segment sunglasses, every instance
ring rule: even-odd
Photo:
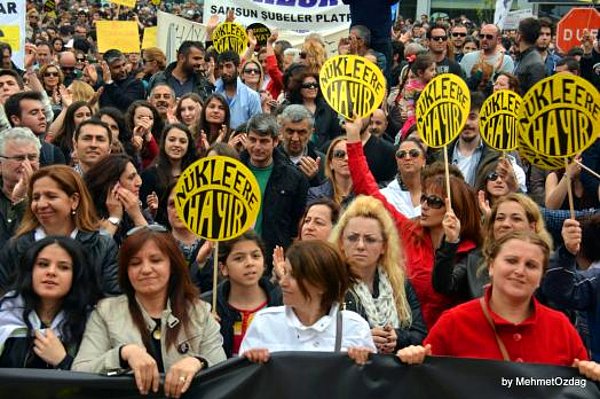
[[[457,32],[453,32],[452,35],[454,37],[466,37],[467,35],[467,33]]]
[[[491,181],[496,181],[500,176],[495,172],[491,172],[486,176],[486,180]]]
[[[59,77],[59,73],[57,72],[46,72],[45,74],[44,72],[44,77]]]
[[[305,83],[300,86],[304,89],[317,89],[319,86],[316,82],[314,83]]]
[[[335,150],[332,155],[333,155],[334,158],[341,159],[345,159],[348,154],[346,151],[342,150]]]
[[[486,39],[489,40],[494,40],[495,38],[495,36],[491,34],[479,34],[479,36],[478,36],[480,40]]]
[[[400,150],[396,152],[396,157],[400,159],[404,159],[408,154],[410,158],[416,158],[420,156],[421,154],[422,153],[418,150],[416,149],[412,149],[408,151],[404,150]]]
[[[260,73],[259,69],[244,69],[243,73],[250,74],[260,74]]]
[[[69,71],[73,72],[75,69],[75,67],[71,67],[61,66],[61,70],[62,68],[63,72],[67,72]]]
[[[431,40],[436,41],[441,41],[439,42],[445,41],[447,40],[447,36],[445,35],[443,36],[433,36],[432,35]]]
[[[128,237],[133,235],[144,230],[145,229],[147,229],[153,232],[162,233],[166,233],[168,232],[167,228],[159,224],[153,223],[155,224],[144,225],[135,227],[126,232],[126,236]]]
[[[429,207],[433,209],[438,209],[442,208],[445,204],[444,200],[441,198],[437,196],[433,195],[427,196],[423,194],[420,199],[420,203],[422,204],[426,202],[428,206]]]

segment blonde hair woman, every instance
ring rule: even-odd
[[[392,218],[379,201],[371,197],[359,195],[345,211],[331,234],[330,241],[338,247],[358,280],[351,288],[346,296],[347,309],[355,311],[363,316],[369,322],[376,347],[380,353],[391,353],[402,347],[421,342],[427,333],[416,294],[405,275],[403,255],[399,243],[399,236]]]

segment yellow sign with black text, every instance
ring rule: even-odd
[[[211,241],[223,241],[235,238],[254,226],[260,209],[261,195],[258,183],[254,175],[243,163],[229,157],[215,156],[200,159],[188,167],[181,175],[177,182],[174,193],[175,199],[175,206],[179,217],[190,230],[199,236]]]
[[[244,53],[248,45],[248,40],[245,28],[240,24],[229,22],[225,22],[218,25],[212,34],[212,39],[214,48],[219,54],[228,51],[233,51],[241,55]]]
[[[492,94],[483,104],[480,111],[480,117],[479,121],[481,137],[490,147],[500,151],[511,151],[517,148],[518,144],[518,135],[517,122],[518,112],[522,103],[522,99],[516,92],[509,90],[501,90]]]
[[[97,21],[96,23],[98,50],[101,54],[110,49],[116,49],[121,51],[124,53],[139,53],[140,49],[140,44],[138,23],[134,21]]]
[[[574,156],[593,144],[600,134],[600,95],[594,86],[586,80],[575,75],[559,73],[544,79],[535,84],[523,97],[523,103],[518,116],[518,129],[521,141],[525,143],[538,154],[546,157],[563,158]]]
[[[421,93],[416,103],[416,124],[419,135],[429,147],[440,148],[449,144],[459,135],[467,120],[470,109],[470,91],[464,80],[455,74],[440,74],[430,81]]]
[[[340,55],[330,58],[325,62],[320,71],[320,88],[327,103],[338,113],[351,120],[354,114],[360,118],[371,115],[376,109],[380,107],[384,99],[386,88],[386,82],[382,72],[378,66],[365,58],[354,55]]]

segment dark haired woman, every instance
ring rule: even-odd
[[[208,305],[200,300],[198,291],[189,279],[186,262],[175,241],[165,228],[159,225],[141,226],[137,231],[131,232],[123,244],[119,254],[119,281],[125,295],[101,300],[90,316],[80,348],[73,365],[73,370],[95,373],[104,373],[110,370],[132,369],[139,392],[143,395],[158,391],[161,371],[165,373],[164,389],[166,397],[178,397],[186,391],[196,374],[201,370],[225,360],[219,326],[210,313]]]
[[[72,363],[82,338],[88,314],[97,299],[98,291],[95,278],[87,265],[88,260],[84,255],[83,249],[78,242],[68,237],[49,236],[33,244],[21,259],[21,266],[14,290],[7,293],[0,301],[0,368],[45,368],[70,369]]]

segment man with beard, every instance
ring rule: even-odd
[[[463,47],[466,40],[466,37],[468,33],[467,28],[463,24],[459,23],[452,27],[451,32],[451,40],[454,47],[455,62],[460,62],[464,55],[463,51]]]
[[[114,107],[121,110],[126,110],[135,100],[141,100],[145,98],[145,91],[142,81],[129,74],[126,68],[127,61],[121,51],[113,49],[104,52],[104,60],[101,64],[102,68],[103,91],[100,97],[100,107]]]
[[[63,85],[68,86],[76,79],[75,72],[77,61],[74,53],[70,51],[65,51],[58,54],[58,59],[59,65],[64,76]]]
[[[169,123],[169,119],[174,118],[174,112],[176,104],[176,100],[175,93],[172,87],[164,83],[160,83],[155,85],[151,91],[148,98],[150,103],[157,109],[162,119],[165,123]]]
[[[25,91],[11,95],[4,104],[6,115],[10,123],[11,127],[26,127],[30,129],[41,142],[40,166],[46,166],[54,164],[65,164],[66,162],[62,151],[56,146],[45,141],[46,130],[48,125],[47,118],[44,112],[44,106],[42,100],[42,96],[39,92],[29,91]]]
[[[315,144],[309,140],[314,131],[314,119],[310,112],[305,106],[298,104],[287,105],[278,117],[279,130],[283,145],[283,149],[290,159],[306,177],[311,186],[318,186],[324,181],[324,165],[325,155],[316,149]]]
[[[448,151],[452,163],[458,167],[467,183],[475,188],[475,183],[481,181],[486,178],[483,174],[487,165],[498,162],[501,153],[487,146],[481,139],[479,123],[480,111],[482,105],[485,99],[482,93],[478,92],[471,92],[471,106],[467,121],[463,129],[456,140],[448,146]],[[522,168],[517,164],[513,156],[507,155],[510,161],[519,189],[523,192],[527,192],[525,174]]]
[[[549,49],[552,39],[554,28],[552,21],[549,18],[543,17],[539,18],[540,28],[540,32],[536,44],[536,49],[540,54],[545,65],[546,75],[549,76],[553,74],[557,65],[557,63],[561,58],[553,51]]]
[[[199,95],[203,101],[214,91],[214,85],[210,83],[204,75],[205,67],[205,49],[201,42],[195,41],[184,41],[179,48],[177,52],[177,61],[169,64],[165,70],[157,73],[150,79],[148,90],[151,91],[156,84],[164,83],[173,88],[175,95],[179,98],[188,93],[193,92]]]
[[[231,51],[227,51],[220,54],[217,61],[220,76],[215,85],[215,92],[223,95],[226,99],[230,108],[230,127],[234,129],[246,122],[253,116],[262,112],[260,97],[258,93],[244,84],[238,76],[238,69],[240,62],[240,56],[235,52]]]

